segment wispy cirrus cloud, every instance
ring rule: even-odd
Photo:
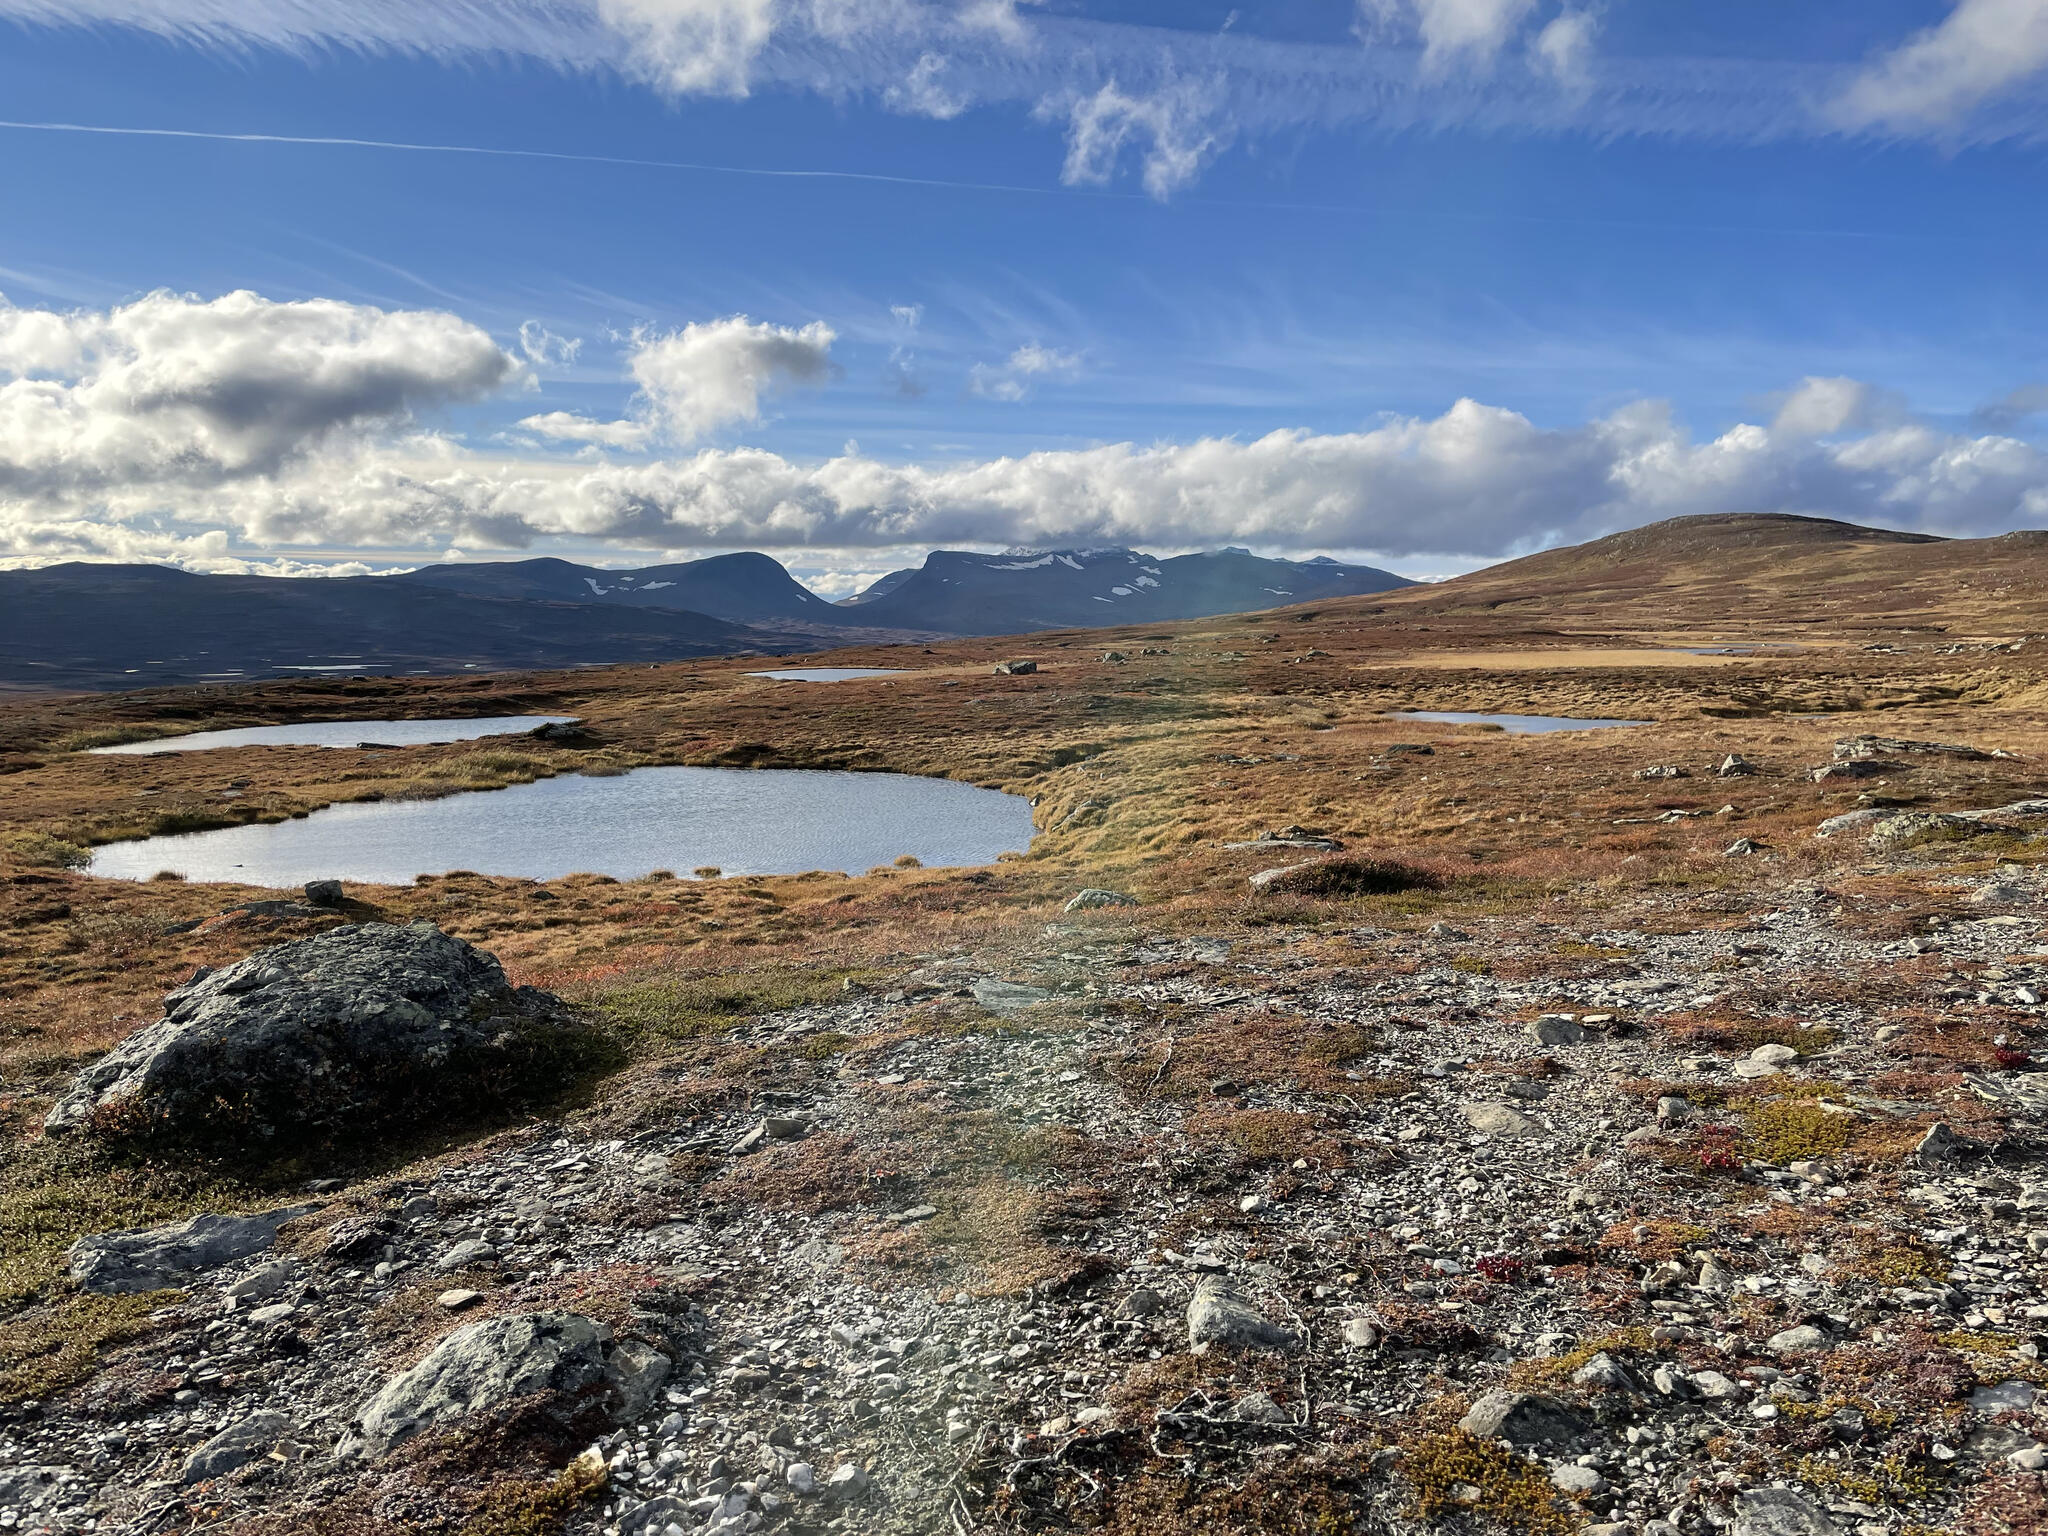
[[[800,90],[944,121],[985,106],[1023,106],[1066,136],[1061,172],[1070,184],[1101,187],[1128,179],[1158,197],[1185,190],[1226,147],[1277,135],[1348,129],[1658,137],[1756,144],[1828,136],[1930,136],[1951,145],[2048,137],[2048,96],[2021,88],[2048,68],[2048,0],[1960,0],[1946,20],[1866,63],[1600,55],[1598,7],[1554,0],[1358,0],[1362,40],[1308,43],[1261,37],[1241,26],[1203,33],[1052,14],[1014,0],[491,0],[0,0],[0,19],[42,27],[128,28],[231,54],[266,48],[312,57],[329,50],[406,53],[450,60],[518,55],[571,71],[609,71],[676,98]]]
[[[1198,81],[1169,75],[1150,90],[1126,91],[1113,77],[1094,92],[1042,100],[1037,112],[1041,118],[1066,121],[1067,151],[1061,179],[1068,184],[1106,186],[1115,179],[1128,147],[1135,155],[1145,191],[1162,201],[1194,181],[1209,160],[1227,144],[1232,133],[1220,78]]]

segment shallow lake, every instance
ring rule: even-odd
[[[1029,803],[1023,798],[951,780],[881,773],[664,767],[612,777],[564,776],[490,792],[470,792],[430,801],[390,801],[330,806],[304,819],[109,844],[94,851],[93,875],[141,880],[167,869],[193,879],[289,888],[319,877],[388,884],[455,869],[538,879],[589,871],[628,880],[664,868],[686,877],[696,868],[715,865],[729,875],[837,870],[856,874],[910,853],[930,867],[991,864],[1003,851],[1027,851],[1034,831]]]
[[[1396,719],[1456,724],[1488,723],[1497,725],[1509,733],[1526,734],[1633,726],[1648,723],[1640,720],[1551,717],[1504,713],[1407,711],[1390,712],[1390,718]]]
[[[851,668],[820,667],[816,668],[792,668],[752,672],[746,675],[771,679],[811,682],[829,682],[871,677],[900,675],[907,669]]]
[[[349,749],[365,743],[396,746],[446,743],[527,732],[545,724],[565,722],[575,717],[544,715],[428,720],[362,720],[302,723],[201,732],[93,749],[101,755],[145,755],[261,745],[299,745]]]

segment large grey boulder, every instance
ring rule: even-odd
[[[105,1294],[133,1294],[181,1286],[194,1274],[235,1262],[270,1248],[282,1223],[315,1208],[298,1205],[244,1217],[202,1214],[176,1224],[86,1236],[74,1243],[68,1254],[69,1275],[84,1291]]]
[[[1200,1355],[1214,1348],[1280,1350],[1291,1348],[1296,1342],[1293,1332],[1271,1321],[1222,1278],[1211,1275],[1200,1280],[1186,1313],[1191,1351]]]
[[[359,1452],[380,1457],[415,1435],[519,1397],[545,1392],[566,1403],[600,1401],[611,1413],[642,1411],[668,1367],[667,1357],[634,1341],[614,1347],[610,1329],[586,1317],[570,1313],[541,1312],[495,1317],[461,1328],[445,1337],[424,1359],[380,1388],[356,1413]]]
[[[258,952],[235,965],[201,976],[167,996],[164,1016],[79,1073],[45,1119],[50,1132],[89,1129],[125,1136],[251,1146],[298,1138],[356,1134],[415,1114],[496,1100],[546,1073],[578,1028],[560,1000],[530,988],[511,988],[495,958],[425,923],[351,925]]]

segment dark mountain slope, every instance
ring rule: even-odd
[[[76,687],[137,686],[237,674],[263,675],[294,667],[366,667],[429,671],[542,667],[799,649],[811,639],[751,629],[694,613],[475,596],[381,577],[291,579],[193,574],[152,565],[71,564],[0,574],[0,681]]]
[[[512,562],[434,565],[390,578],[403,583],[437,587],[476,596],[681,610],[739,623],[792,621],[843,626],[849,622],[843,612],[797,583],[782,565],[764,554],[745,552],[635,570],[610,570],[549,558]]]
[[[956,551],[934,551],[919,570],[855,608],[861,623],[897,628],[989,635],[1189,618],[1259,610],[1332,597],[1381,592],[1410,585],[1404,578],[1377,569],[1325,561],[1295,562],[1263,559],[1237,549],[1162,559],[1122,549],[984,554]]]

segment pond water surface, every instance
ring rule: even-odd
[[[901,675],[906,669],[856,668],[819,667],[815,668],[790,668],[752,672],[746,675],[777,680],[813,682],[828,682],[872,677]]]
[[[428,801],[391,801],[330,806],[304,819],[109,844],[95,850],[91,874],[141,880],[168,869],[191,879],[289,888],[320,877],[388,884],[455,869],[545,880],[580,871],[631,879],[663,868],[682,875],[707,865],[731,874],[795,873],[816,870],[864,871],[908,854],[932,867],[990,864],[1004,851],[1027,851],[1034,832],[1030,804],[1020,797],[944,779],[878,773],[662,767],[609,777],[563,776],[495,791],[465,793]]]
[[[101,755],[146,755],[260,745],[303,745],[347,749],[366,743],[396,746],[445,743],[526,732],[545,724],[566,722],[574,717],[547,715],[425,720],[360,720],[288,724],[201,732],[92,749]]]
[[[1591,729],[1614,728],[1646,724],[1641,720],[1552,717],[1505,713],[1410,711],[1391,711],[1389,718],[1454,724],[1487,723],[1497,725],[1511,734],[1528,734]]]

